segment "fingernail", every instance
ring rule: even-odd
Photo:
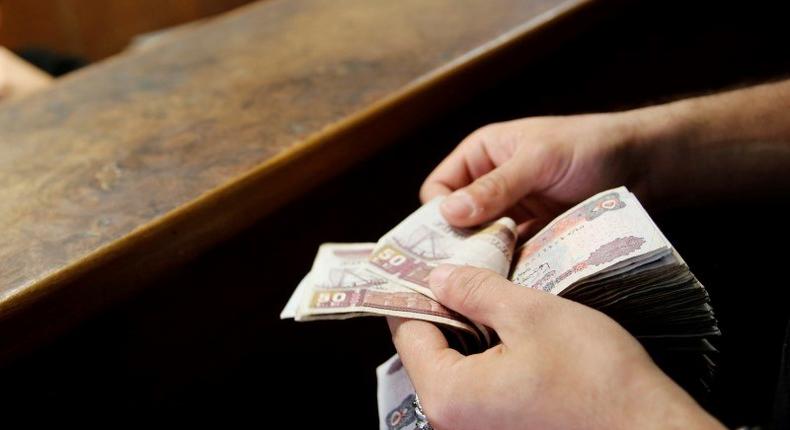
[[[442,286],[447,278],[456,267],[456,266],[447,264],[443,264],[432,270],[429,276],[429,285],[431,289]]]
[[[472,197],[465,190],[458,190],[453,193],[444,200],[441,205],[441,208],[445,215],[455,218],[467,218],[473,214],[475,206]]]

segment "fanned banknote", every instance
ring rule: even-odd
[[[321,246],[310,272],[299,285],[281,314],[281,318],[293,318],[299,321],[319,319],[339,319],[370,315],[394,316],[427,320],[464,331],[481,346],[491,343],[491,331],[446,308],[436,301],[427,286],[427,278],[431,270],[440,264],[449,263],[487,268],[506,276],[510,268],[516,241],[515,223],[510,218],[503,218],[480,229],[460,229],[450,226],[439,213],[440,198],[423,206],[386,234],[375,244],[325,244]],[[468,344],[461,336],[461,343]]]
[[[450,226],[439,212],[441,197],[425,204],[375,243],[322,245],[311,270],[294,292],[280,317],[299,320],[350,318],[367,315],[396,316],[430,321],[465,335],[482,348],[497,340],[490,330],[444,307],[434,299],[426,284],[431,269],[445,263],[486,268],[508,277],[515,284],[563,296],[600,310],[615,319],[641,341],[659,365],[686,387],[695,382],[707,383],[713,370],[713,361],[708,357],[715,350],[707,338],[720,334],[705,290],[635,197],[624,186],[597,194],[557,217],[539,232],[517,248],[516,225],[512,219],[503,218],[475,229],[461,229]],[[379,401],[383,428],[412,428],[389,423],[385,418],[398,418],[393,422],[406,423],[398,414],[406,414],[405,372],[382,373],[379,367]],[[400,394],[382,397],[382,390],[389,390]],[[397,368],[398,359],[393,357],[390,368]]]
[[[431,270],[441,264],[466,265],[489,269],[506,277],[509,272],[517,237],[515,222],[509,218],[502,218],[479,229],[461,229],[450,226],[440,213],[439,207],[442,199],[438,198],[426,204],[404,220],[379,240],[369,258],[369,264],[374,272],[391,281],[430,297],[434,297],[427,284],[427,279]]]
[[[339,244],[328,243],[321,246],[310,273],[303,279],[281,314],[281,318],[293,318],[298,321],[306,321],[320,319],[343,319],[367,315],[392,316],[423,319],[467,332],[480,342],[480,332],[469,320],[457,313],[448,309],[433,299],[384,277],[369,263],[369,258],[376,245],[371,243]]]

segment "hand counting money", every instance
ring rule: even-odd
[[[719,331],[705,290],[632,193],[621,187],[597,194],[560,215],[534,236],[517,248],[516,222],[509,218],[502,218],[477,229],[461,229],[450,226],[439,212],[440,198],[425,204],[375,243],[322,245],[311,270],[297,288],[280,316],[305,321],[317,319],[341,319],[368,315],[395,316],[431,321],[463,334],[481,347],[489,346],[496,338],[490,330],[444,307],[434,299],[426,283],[432,268],[445,263],[486,268],[507,277],[515,284],[562,296],[600,310],[616,320],[640,340],[659,365],[678,380],[708,381],[713,364],[707,355],[715,350],[708,341],[709,337],[718,335]],[[404,372],[384,372],[379,370],[380,385],[408,387]],[[404,399],[379,395],[380,409],[390,411],[407,407]],[[386,428],[386,416],[382,416],[382,428]]]

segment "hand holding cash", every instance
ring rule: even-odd
[[[632,194],[622,187],[595,195],[559,216],[524,244],[516,249],[515,221],[506,217],[478,228],[461,229],[450,226],[439,212],[440,199],[433,200],[415,212],[374,244],[325,244],[321,248],[311,271],[297,288],[281,316],[300,320],[345,318],[369,315],[394,316],[437,323],[457,334],[460,344],[471,351],[498,344],[497,336],[508,346],[508,335],[484,316],[437,298],[429,283],[433,269],[446,264],[488,269],[490,276],[499,275],[506,291],[525,287],[548,305],[521,309],[524,318],[507,318],[507,324],[519,331],[528,330],[529,322],[551,309],[565,309],[560,313],[568,318],[531,329],[555,328],[561,331],[543,330],[565,339],[569,332],[584,333],[585,321],[573,322],[578,316],[587,313],[608,321],[606,317],[576,303],[553,299],[544,293],[559,295],[601,311],[630,331],[665,369],[679,368],[679,372],[704,383],[713,366],[707,355],[714,350],[705,337],[719,334],[705,291]],[[390,394],[380,393],[382,428],[406,428],[413,423],[403,405],[413,393],[402,393],[410,384],[404,372],[379,370],[380,389]],[[508,301],[516,296],[502,295],[496,306],[519,308],[519,304]],[[421,331],[434,330],[430,337],[440,342],[436,329],[422,325]],[[586,339],[596,345],[607,340],[591,336]],[[641,351],[635,342],[627,348]],[[578,352],[583,353],[587,350],[578,344]],[[397,397],[389,391],[400,391]]]
[[[500,335],[501,343],[483,353],[466,356],[449,347],[441,333],[434,325],[418,320],[390,319],[390,326],[399,356],[419,395],[423,411],[436,429],[507,429],[556,428],[560,429],[667,428],[666,416],[679,421],[687,429],[721,428],[689,396],[656,367],[636,340],[611,319],[586,306],[542,292],[520,287],[489,271],[468,267],[439,266],[430,276],[431,289],[443,304],[491,327]],[[388,374],[388,367],[378,370],[381,382],[380,392],[398,394],[403,398],[404,375]],[[397,428],[398,415],[391,413],[395,401],[383,395],[380,401],[392,409],[382,411],[388,419],[384,428]],[[389,363],[389,369],[397,368],[398,361]]]

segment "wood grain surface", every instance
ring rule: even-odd
[[[46,320],[45,330],[58,330],[64,323],[140,288],[146,276],[174,265],[235,232],[316,184],[379,149],[391,139],[483,86],[575,31],[595,2],[584,0],[400,0],[396,2],[361,0],[273,0],[241,8],[150,49],[117,57],[70,75],[46,91],[0,107],[0,337],[26,332]],[[10,318],[35,304],[39,309],[25,318]]]
[[[32,0],[1,0],[0,8],[0,44],[15,50],[30,48],[42,48],[62,54],[66,54],[93,61],[121,52],[135,36],[181,24],[223,12],[250,2],[250,0]]]

